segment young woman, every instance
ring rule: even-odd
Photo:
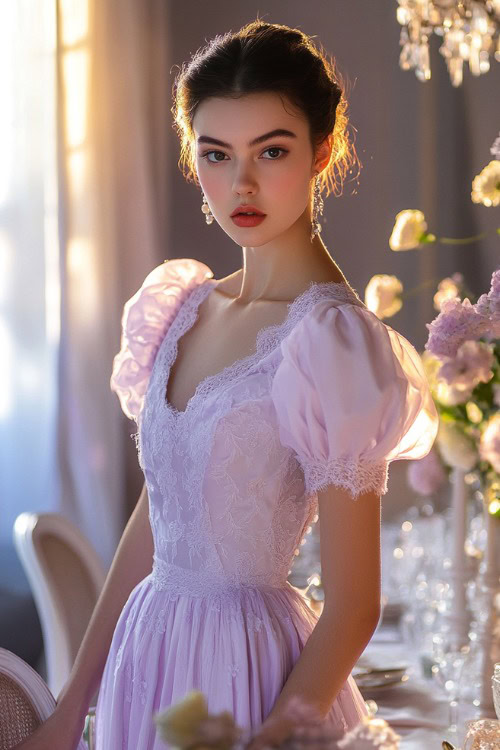
[[[320,238],[321,189],[337,185],[355,158],[347,136],[346,100],[331,63],[299,29],[256,21],[236,32],[215,38],[181,69],[176,81],[174,113],[186,176],[201,186],[207,224],[215,220],[243,251],[242,269],[218,281],[208,266],[192,257],[169,260],[153,270],[124,308],[122,347],[115,359],[111,381],[126,415],[137,421],[139,460],[145,476],[145,488],[122,539],[69,680],[59,699],[52,727],[66,723],[74,743],[93,692],[100,686],[96,717],[96,750],[161,750],[152,715],[178,701],[191,689],[203,690],[211,712],[231,711],[239,725],[253,730],[252,750],[281,742],[292,728],[284,707],[294,695],[314,706],[327,724],[342,732],[354,726],[367,711],[350,671],[370,639],[380,617],[380,497],[386,492],[388,463],[395,459],[421,458],[429,452],[439,424],[417,352],[406,339],[370,313],[338,267]],[[319,618],[286,579],[302,538],[319,514],[324,606]],[[73,747],[60,737],[49,749]]]

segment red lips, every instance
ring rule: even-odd
[[[265,216],[265,214],[257,208],[253,206],[249,205],[240,205],[232,212],[231,217],[233,217],[239,214],[250,212],[252,212],[257,215],[261,216]]]

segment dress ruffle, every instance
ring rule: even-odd
[[[329,484],[349,490],[354,499],[371,490],[382,496],[387,492],[388,464],[395,459],[420,459],[429,453],[437,433],[439,420],[419,354],[408,340],[380,320],[363,305],[341,304],[333,299],[319,302],[295,327],[281,343],[283,357],[273,380],[271,392],[278,419],[281,442],[294,450],[304,470],[307,493],[313,493],[326,488]]]
[[[150,376],[158,349],[168,329],[185,299],[194,287],[213,277],[213,271],[205,264],[192,258],[181,258],[166,261],[149,273],[139,290],[125,303],[122,318],[121,348],[113,361],[112,375],[110,381],[111,389],[117,393],[123,411],[128,417],[137,421],[142,407]]]

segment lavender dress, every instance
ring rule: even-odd
[[[354,290],[344,283],[314,283],[290,304],[283,324],[265,327],[258,334],[256,352],[201,382],[183,412],[165,401],[166,385],[180,338],[196,321],[199,305],[217,284],[208,266],[194,259],[173,259],[154,269],[124,308],[121,352],[115,357],[111,384],[127,417],[137,420],[139,459],[149,494],[149,515],[155,547],[153,571],[133,588],[118,620],[104,670],[96,712],[96,750],[160,750],[165,747],[157,734],[151,715],[182,699],[191,688],[205,692],[210,712],[231,711],[240,727],[257,728],[270,712],[318,618],[299,591],[287,581],[294,555],[308,527],[317,520],[317,491],[330,484],[349,489],[354,499],[368,489],[386,493],[388,463],[395,459],[421,458],[429,452],[439,424],[418,353],[406,339],[369,312]],[[333,704],[326,721],[343,730],[354,727],[367,710],[351,674]]]

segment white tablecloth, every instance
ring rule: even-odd
[[[398,661],[409,664],[409,679],[404,683],[389,687],[369,690],[360,687],[364,699],[373,698],[378,706],[377,716],[386,720],[401,737],[401,750],[442,750],[442,739],[447,739],[462,746],[465,734],[465,720],[472,718],[465,707],[461,707],[459,715],[459,731],[458,738],[451,738],[446,733],[448,721],[448,705],[441,689],[434,680],[423,677],[417,654],[412,654],[407,645],[403,644],[397,627],[383,624],[374,634],[363,655],[378,659],[386,654],[391,663]]]

